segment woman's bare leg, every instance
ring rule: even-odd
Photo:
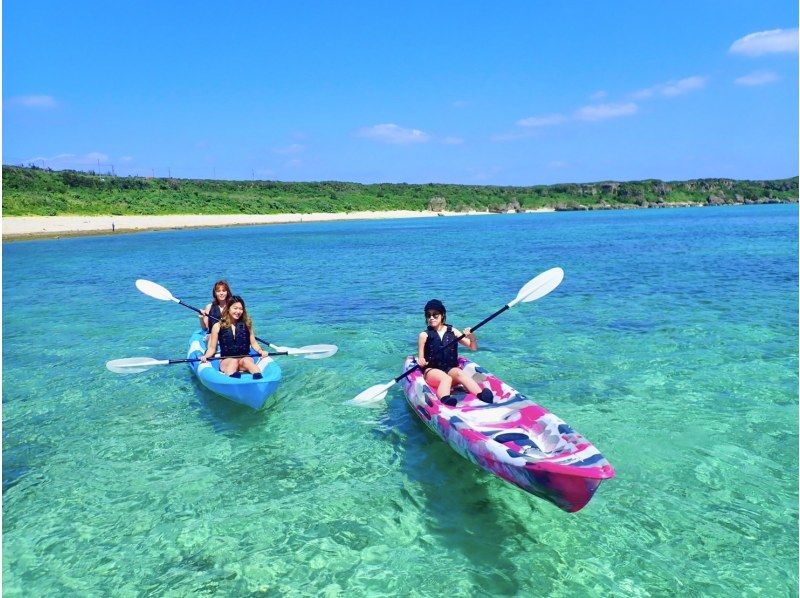
[[[228,376],[234,373],[238,370],[238,360],[234,358],[227,358],[220,361],[220,372]]]
[[[424,376],[426,381],[435,391],[438,397],[441,398],[450,394],[452,383],[451,377],[441,370],[433,368],[426,371]]]
[[[255,363],[252,357],[247,357],[239,359],[239,370],[246,371],[252,374],[261,373],[261,371]]]
[[[450,369],[448,373],[453,382],[460,384],[467,390],[467,392],[477,396],[481,390],[480,386],[465,372],[461,368],[455,367]]]

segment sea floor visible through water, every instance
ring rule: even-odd
[[[5,243],[3,247],[3,596],[118,595],[533,596],[798,595],[798,205],[767,205],[717,208],[505,215],[188,230]],[[508,302],[528,279],[556,265],[566,270],[564,283],[543,299],[514,307],[479,330],[480,350],[468,356],[573,426],[600,449],[617,471],[581,512],[571,515],[473,466],[422,426],[396,385],[376,410],[345,404],[363,389],[396,377],[425,325],[422,306],[433,297],[444,301],[451,324],[472,326]],[[112,374],[104,362],[125,357],[182,358],[198,318],[183,306],[146,297],[134,288],[136,278],[153,280],[193,307],[207,304],[214,280],[225,278],[246,301],[258,335],[279,345],[337,344],[340,352],[326,360],[279,357],[285,379],[267,407],[256,412],[206,392],[183,365],[165,366],[132,376]]]

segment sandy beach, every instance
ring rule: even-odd
[[[151,230],[275,224],[345,220],[416,218],[443,216],[485,215],[489,212],[441,213],[426,211],[398,211],[369,211],[342,213],[283,214],[263,215],[175,215],[153,216],[60,216],[6,217],[2,218],[2,236],[4,240],[118,233]]]

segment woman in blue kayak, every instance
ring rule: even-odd
[[[199,316],[203,329],[209,332],[215,323],[221,320],[224,313],[233,295],[229,286],[225,280],[219,280],[212,286],[212,302],[207,305],[201,312]]]
[[[267,357],[267,352],[262,349],[255,337],[252,321],[246,311],[244,300],[239,296],[232,295],[227,307],[222,316],[222,321],[213,324],[208,340],[206,353],[200,357],[201,362],[206,362],[208,358],[214,355],[218,341],[220,348],[220,354],[223,358],[220,363],[220,372],[231,377],[240,377],[242,370],[253,374],[253,379],[259,379],[263,377],[261,371],[249,355],[251,347],[262,357]]]
[[[477,340],[470,328],[465,328],[461,339],[462,333],[446,322],[446,310],[441,301],[432,298],[424,307],[427,329],[419,334],[417,362],[423,371],[425,380],[436,392],[442,403],[454,407],[458,401],[449,394],[454,383],[463,386],[467,392],[474,395],[482,401],[488,403],[493,401],[492,391],[487,388],[483,389],[458,366],[458,351],[457,347],[459,343],[474,351],[478,348]]]

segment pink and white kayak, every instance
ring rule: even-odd
[[[494,403],[486,404],[471,394],[456,391],[451,395],[459,401],[454,407],[443,405],[418,369],[401,381],[408,402],[424,423],[461,455],[488,471],[534,495],[549,501],[566,511],[577,512],[587,504],[603,480],[613,478],[616,472],[598,449],[563,421],[470,360],[460,357],[459,366],[483,388],[490,388],[494,396]],[[405,371],[417,364],[413,356],[405,360]]]

